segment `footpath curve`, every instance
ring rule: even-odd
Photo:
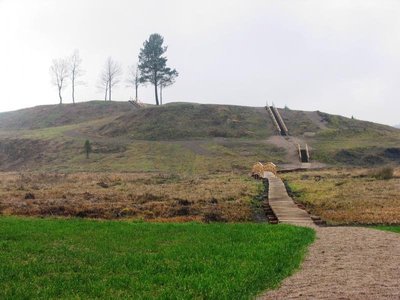
[[[258,299],[357,299],[364,300],[387,299],[400,299],[400,234],[359,227],[316,227],[317,239],[311,247],[299,271],[284,280],[279,288],[261,295]]]
[[[287,193],[283,182],[271,172],[265,172],[263,177],[269,180],[269,204],[278,218],[280,222],[296,225],[310,227],[316,230],[317,237],[299,270],[293,275],[285,279],[278,289],[260,295],[257,299],[372,299],[400,299],[400,234],[359,227],[319,227],[313,224],[312,220],[306,212],[297,207]]]

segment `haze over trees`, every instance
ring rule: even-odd
[[[140,50],[139,59],[139,64],[138,66],[141,74],[140,81],[142,83],[151,83],[154,87],[156,105],[160,105],[158,94],[158,87],[162,85],[162,82],[167,83],[167,85],[171,85],[174,81],[175,78],[179,75],[177,71],[166,66],[167,59],[164,55],[167,50],[167,46],[163,46],[164,38],[159,34],[155,33],[150,35],[149,39],[144,42],[143,46]]]

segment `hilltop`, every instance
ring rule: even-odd
[[[60,126],[80,123],[112,116],[118,116],[130,109],[132,105],[127,102],[113,102],[111,103],[103,101],[91,101],[81,103],[57,105],[45,105],[13,111],[0,113],[0,129],[8,130],[23,129],[36,129]]]
[[[277,132],[265,108],[224,105],[216,105],[185,103],[173,103],[162,106],[149,106],[139,109],[126,102],[91,101],[84,103],[40,106],[0,114],[0,170],[78,171],[164,171],[198,173],[229,171],[247,172],[252,163],[256,161],[273,161],[279,164],[287,162],[287,151],[292,151],[283,145],[272,142]],[[320,112],[306,112],[287,109],[279,109],[292,137],[302,143],[307,143],[312,149],[312,159],[331,164],[356,165],[375,165],[400,162],[400,130],[389,126],[332,115]],[[83,144],[86,139],[91,140],[93,147],[93,153],[89,160],[84,158],[83,151]]]

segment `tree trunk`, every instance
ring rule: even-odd
[[[164,104],[163,103],[162,96],[162,83],[160,86],[160,105]]]
[[[104,100],[107,101],[108,88],[108,84],[107,82],[105,89],[105,96]]]
[[[111,101],[111,94],[112,96],[111,89],[111,80],[109,83],[109,91],[108,89],[109,95],[109,101]]]
[[[74,90],[75,84],[75,75],[73,75],[72,78],[72,96],[73,104],[75,104]]]
[[[159,104],[158,96],[157,81],[154,85],[155,89],[155,96],[156,104],[157,106],[161,104]]]
[[[59,94],[60,103],[58,104],[62,104],[62,98],[61,91],[61,87],[58,88]]]
[[[136,82],[135,87],[135,99],[137,102],[138,98],[138,85]]]

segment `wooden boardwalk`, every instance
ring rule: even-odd
[[[288,195],[284,184],[281,179],[271,172],[264,172],[264,178],[268,179],[269,185],[269,190],[268,194],[269,204],[278,219],[280,223],[284,223],[311,227],[315,226],[311,218],[306,211],[300,209]]]

